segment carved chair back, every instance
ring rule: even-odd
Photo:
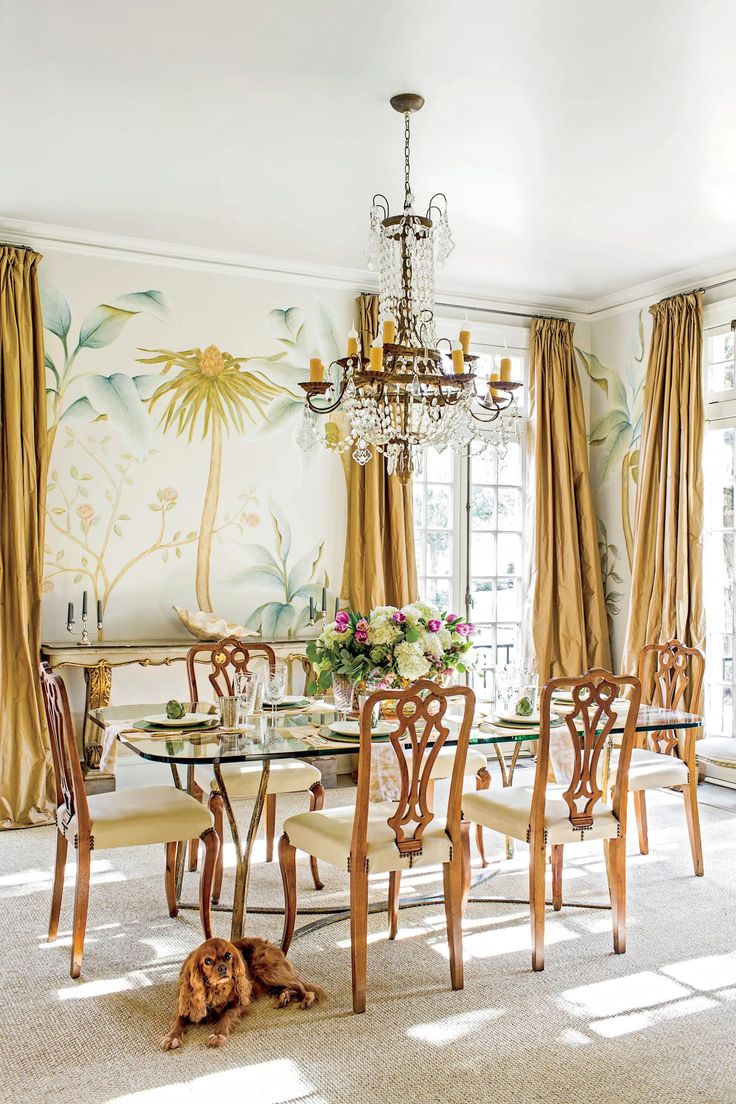
[[[650,704],[669,710],[698,710],[704,675],[704,655],[699,649],[687,646],[675,638],[666,643],[645,645],[640,652],[638,674],[643,687],[652,688],[647,695]],[[653,732],[646,734],[647,741],[652,749],[662,754],[679,755],[680,737],[676,730]]]
[[[564,727],[556,730],[554,738],[565,740],[572,764],[571,777],[562,795],[568,807],[571,826],[582,831],[592,826],[595,808],[603,796],[599,767],[603,767],[602,757],[618,715],[613,702],[625,688],[630,690],[629,704],[624,733],[621,739],[612,809],[624,834],[629,768],[641,695],[641,684],[635,676],[616,676],[600,667],[578,677],[560,677],[548,681],[543,688],[540,705],[540,735],[532,807],[532,832],[543,832],[551,737],[551,709],[553,693],[558,689],[571,693],[573,704],[563,716]]]
[[[208,680],[216,696],[231,696],[233,692],[233,674],[250,671],[251,659],[265,659],[273,672],[276,664],[275,652],[271,646],[264,643],[246,643],[234,637],[226,637],[215,644],[209,643],[192,646],[187,656],[186,663],[190,700],[196,702],[203,699],[199,698],[196,668],[198,664],[209,663]]]
[[[304,676],[304,692],[306,693],[308,687],[315,677],[314,667],[310,659],[303,653],[290,653],[285,660],[287,668],[287,687],[286,692],[291,695],[294,691],[294,667],[296,663],[301,666]]]
[[[61,676],[53,672],[49,664],[44,662],[40,666],[40,678],[46,718],[50,739],[55,778],[57,807],[65,806],[67,823],[76,813],[79,838],[89,834],[90,821],[80,761],[76,743],[66,687]]]
[[[395,809],[387,822],[394,832],[396,846],[402,855],[417,856],[422,853],[422,836],[434,815],[429,805],[430,775],[436,758],[452,731],[446,720],[449,705],[453,700],[458,701],[462,709],[447,811],[447,830],[455,849],[461,846],[460,831],[462,791],[470,732],[475,709],[475,693],[466,686],[439,687],[435,682],[423,679],[402,690],[379,690],[369,696],[361,712],[356,809],[350,859],[360,866],[365,862],[372,759],[371,718],[374,708],[384,702],[395,702],[397,726],[390,734],[389,739],[397,760],[401,782],[401,790]]]

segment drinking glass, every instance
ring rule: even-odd
[[[276,707],[280,704],[284,697],[285,692],[287,671],[286,666],[282,664],[276,664],[274,668],[268,668],[266,688],[268,699],[271,706],[272,718],[272,724],[275,725]]]
[[[254,711],[254,706],[256,690],[256,680],[255,675],[249,672],[236,672],[233,679],[233,687],[234,693],[238,700],[238,717],[237,724],[239,728],[245,728],[247,724],[247,719]]]
[[[223,695],[218,697],[218,703],[221,727],[228,729],[233,729],[237,726],[238,712],[238,698],[235,696]]]
[[[362,718],[363,709],[367,700],[378,688],[378,682],[374,683],[368,682],[365,687],[364,691],[359,694],[358,698],[359,710]],[[374,705],[371,715],[371,730],[376,729],[378,722],[380,705]]]
[[[349,676],[333,672],[332,679],[333,694],[336,708],[341,715],[343,722],[347,722],[347,718],[353,707],[355,687],[353,679]]]

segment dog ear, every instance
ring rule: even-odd
[[[239,950],[233,946],[233,986],[240,1005],[245,1006],[250,1003],[251,993],[252,988],[250,978],[247,971],[243,957]]]
[[[204,980],[200,968],[200,947],[190,953],[184,962],[180,974],[178,1000],[178,1014],[194,1022],[198,1022],[204,1019],[206,1015],[206,1005]]]

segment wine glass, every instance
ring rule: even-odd
[[[333,693],[336,709],[342,716],[343,723],[347,723],[347,718],[353,707],[355,687],[353,679],[346,675],[333,672],[332,677],[332,681]]]
[[[250,672],[236,672],[233,678],[233,686],[234,694],[238,700],[238,713],[237,726],[244,729],[247,725],[247,719],[254,711],[254,704],[257,684],[255,675]]]
[[[285,664],[276,664],[273,668],[269,667],[267,675],[266,688],[269,702],[271,706],[272,718],[272,726],[275,726],[276,707],[280,704],[284,697],[285,692],[287,671]]]

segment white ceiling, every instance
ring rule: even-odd
[[[428,100],[413,129],[413,187],[423,202],[437,189],[447,192],[457,248],[446,268],[446,280],[488,293],[556,295],[590,299],[736,252],[736,4],[731,0],[364,0],[205,0],[0,0],[0,216],[361,270],[371,195],[382,190],[398,203],[402,179],[402,123],[386,102],[394,91],[417,90]]]

